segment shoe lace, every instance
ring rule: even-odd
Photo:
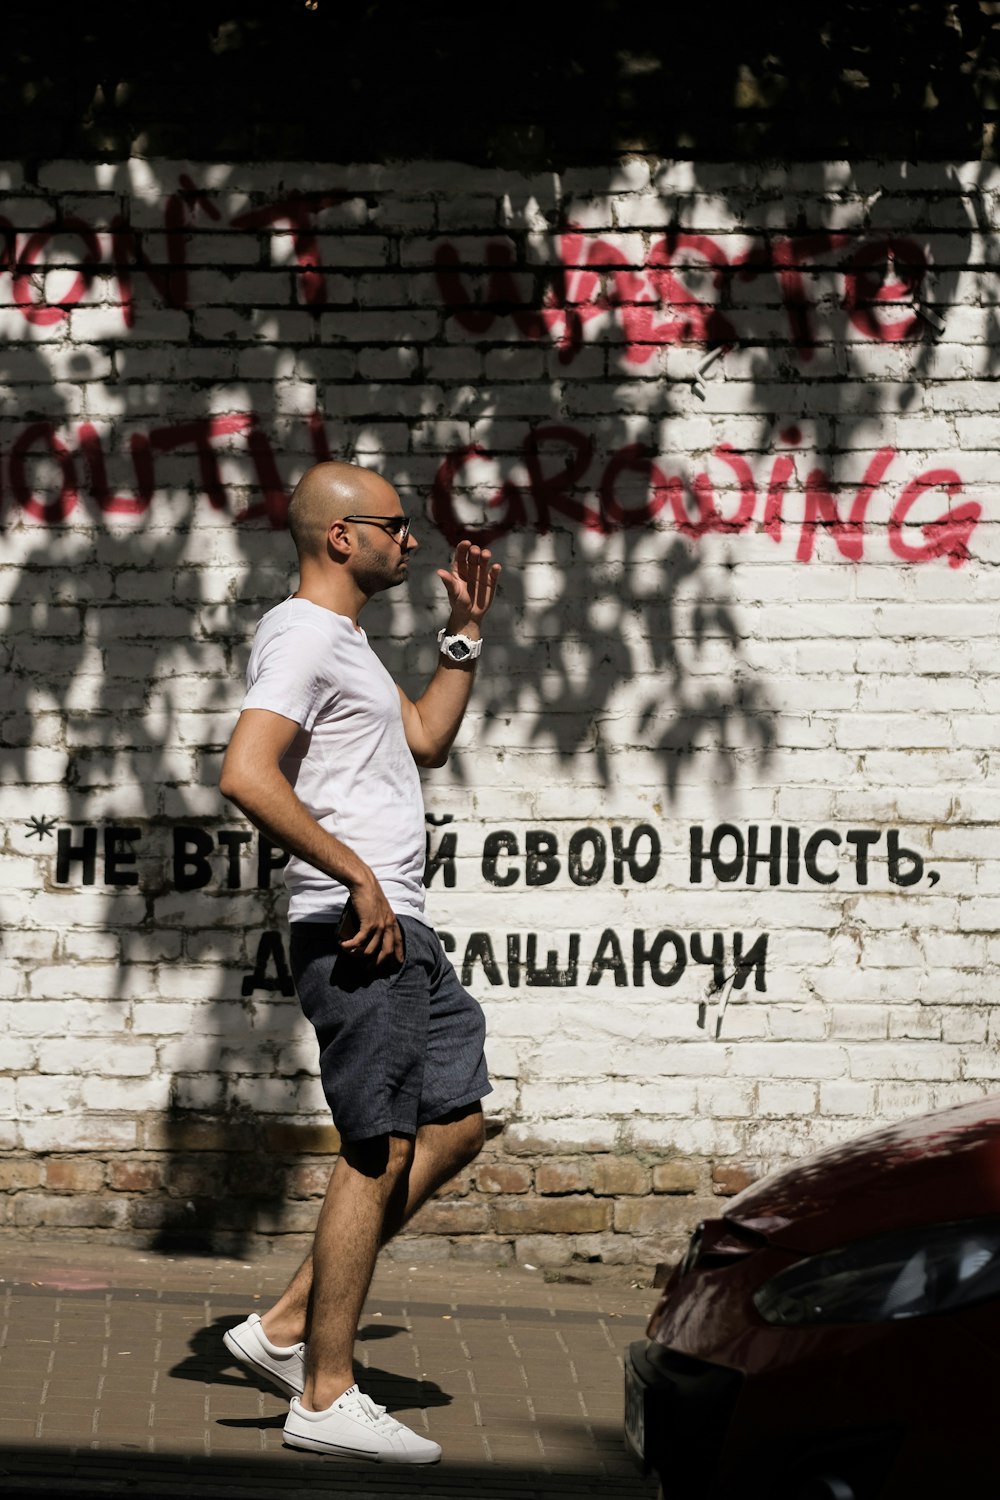
[[[355,1395],[355,1403],[362,1411],[373,1427],[383,1433],[388,1433],[396,1429],[399,1425],[392,1417],[388,1416],[386,1407],[376,1403],[365,1393],[358,1391]]]

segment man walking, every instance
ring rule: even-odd
[[[440,1458],[440,1446],[393,1420],[353,1383],[353,1343],[379,1249],[441,1185],[477,1155],[484,1141],[480,1099],[490,1091],[483,1051],[485,1024],[480,1005],[463,989],[424,915],[424,814],[417,766],[443,766],[466,709],[481,643],[480,626],[494,599],[499,569],[486,550],[460,542],[450,570],[438,569],[451,606],[437,669],[425,692],[412,703],[391,680],[357,621],[373,595],[404,582],[416,544],[394,488],[374,471],[331,461],[309,469],[294,491],[287,519],[301,568],[298,591],[264,616],[254,637],[243,708],[225,757],[219,787],[268,837],[287,850],[291,963],[302,1008],[317,1031],[323,1087],[342,1141],[309,1254],[278,1301],[261,1319],[254,1315],[224,1335],[229,1353],[292,1396],[284,1440],[293,1446],[394,1462],[429,1463]]]

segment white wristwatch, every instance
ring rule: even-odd
[[[482,652],[482,639],[473,639],[463,634],[446,635],[446,628],[442,628],[438,633],[437,638],[442,656],[456,663],[463,663],[476,660]]]

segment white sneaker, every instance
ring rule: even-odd
[[[441,1456],[441,1445],[417,1434],[388,1415],[385,1408],[377,1404],[353,1385],[328,1409],[320,1411],[307,1410],[296,1397],[292,1398],[284,1429],[284,1440],[290,1446],[333,1454],[365,1458],[388,1463],[427,1464],[437,1462]]]
[[[234,1358],[277,1387],[288,1396],[300,1395],[304,1387],[306,1343],[285,1347],[270,1343],[263,1331],[260,1318],[255,1312],[243,1322],[225,1332],[223,1339],[226,1348]]]

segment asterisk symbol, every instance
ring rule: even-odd
[[[38,817],[33,816],[23,825],[29,829],[28,837],[38,837],[40,841],[43,838],[51,835],[57,824],[58,820],[54,818]]]

